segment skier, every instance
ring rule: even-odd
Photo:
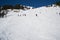
[[[60,13],[59,14],[60,16]]]
[[[36,15],[37,17],[37,14]]]

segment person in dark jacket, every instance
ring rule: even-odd
[[[36,15],[37,17],[37,14]]]

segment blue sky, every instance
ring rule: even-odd
[[[30,6],[34,7],[38,7],[48,5],[52,4],[56,2],[60,1],[60,0],[0,0],[0,5],[7,5],[5,4],[11,5],[20,4]]]

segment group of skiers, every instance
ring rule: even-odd
[[[19,14],[17,15],[20,16],[26,16],[26,14],[21,14],[23,15]]]
[[[23,15],[19,14],[17,15],[20,16],[26,16],[26,14],[21,14]],[[35,16],[38,16],[36,13]]]

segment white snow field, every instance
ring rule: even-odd
[[[8,16],[4,18],[0,18],[0,40],[60,40],[60,8],[58,7],[39,7],[41,8],[32,9],[25,11],[21,10],[18,12],[14,12],[14,10],[9,12],[7,15]]]

